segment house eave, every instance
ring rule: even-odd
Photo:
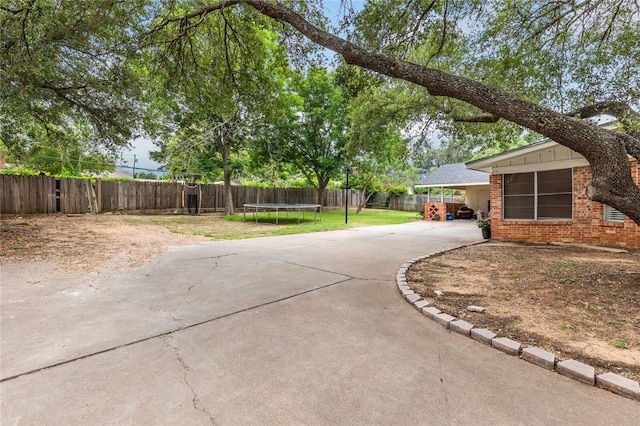
[[[475,160],[465,163],[466,167],[472,170],[481,171],[489,173],[493,173],[493,165],[498,162],[508,160],[517,157],[530,154],[538,151],[552,148],[559,145],[556,141],[548,140],[542,142],[517,148],[506,152],[477,160]]]
[[[496,174],[496,163],[503,162],[515,158],[546,150],[553,149],[561,145],[554,141],[549,139],[545,139],[539,142],[510,150],[499,154],[465,163],[466,167],[471,170],[481,171]],[[573,163],[569,167],[588,165],[588,163],[584,157],[574,151],[576,155],[572,159]],[[615,129],[617,123],[615,120],[598,125],[599,127],[611,130]],[[512,166],[517,169],[522,167],[517,166]],[[629,156],[630,160],[633,157]],[[551,167],[549,166],[541,166],[544,167]]]
[[[471,186],[490,186],[489,182],[472,182],[468,183],[445,183],[439,184],[441,183],[435,184],[417,184],[413,187],[420,188],[445,188],[464,189]]]
[[[575,159],[542,163],[537,163],[521,165],[507,166],[495,166],[491,169],[493,174],[502,174],[523,173],[537,171],[555,170],[589,166],[588,161],[583,158],[581,159]]]

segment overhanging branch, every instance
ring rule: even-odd
[[[640,161],[640,113],[636,112],[628,103],[616,101],[605,101],[584,107],[569,113],[567,115],[576,117],[582,119],[590,118],[602,115],[608,115],[616,118],[621,125],[626,134],[623,137],[627,153]]]
[[[494,115],[488,114],[483,114],[479,115],[466,117],[454,117],[452,118],[454,122],[469,123],[496,123],[500,118]]]
[[[619,119],[624,118],[634,118],[640,121],[640,114],[632,109],[628,103],[615,101],[605,101],[586,106],[566,114],[566,115],[576,117],[582,119],[590,118],[601,115],[609,115]]]
[[[628,155],[636,146],[639,152],[636,158],[640,158],[640,141],[636,137],[598,127],[575,117],[569,117],[538,104],[521,99],[501,89],[488,86],[476,81],[417,64],[371,52],[317,27],[292,10],[280,4],[264,0],[224,0],[173,20],[188,19],[241,3],[251,6],[259,12],[280,22],[286,22],[313,42],[339,54],[347,64],[356,65],[390,77],[407,81],[423,87],[433,96],[449,97],[463,101],[480,109],[490,115],[508,120],[540,134],[583,155],[591,165],[593,177],[592,185],[603,196],[596,201],[605,202],[623,212],[640,225],[640,189],[632,179]],[[163,22],[159,27],[166,26],[170,22]]]

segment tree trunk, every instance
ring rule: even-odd
[[[316,187],[316,203],[321,206],[325,205],[324,204],[324,197],[325,189],[323,188],[318,187],[317,189]]]
[[[363,188],[360,191],[360,193],[358,199],[358,203],[357,207],[356,214],[360,213],[364,207],[368,198],[367,196],[366,198],[366,192],[369,184],[365,184]]]
[[[223,195],[224,200],[225,216],[234,214],[234,205],[231,184],[231,172],[229,167],[230,153],[230,144],[225,140],[226,136],[224,132],[221,132],[221,142],[222,165],[223,169],[224,191]]]
[[[368,200],[369,200],[373,193],[366,197],[366,193],[369,186],[374,176],[373,174],[369,174],[365,182],[360,194],[356,213],[358,215],[365,206]]]
[[[640,189],[633,181],[627,154],[639,152],[640,140],[632,136],[610,131],[518,98],[500,89],[488,86],[466,78],[449,74],[435,69],[370,52],[313,25],[287,7],[264,0],[226,0],[207,6],[177,19],[188,25],[193,17],[199,19],[208,13],[241,3],[248,4],[261,13],[278,21],[288,23],[312,41],[341,55],[348,64],[357,65],[390,77],[412,82],[423,87],[433,96],[444,96],[462,100],[491,114],[523,126],[555,141],[583,155],[592,166],[592,181],[585,192],[592,200],[608,204],[624,213],[640,226]]]
[[[320,206],[324,205],[325,192],[328,185],[330,181],[330,176],[323,176],[319,170],[315,170],[315,176],[318,182],[318,187],[316,188],[317,194],[316,198],[317,202]]]

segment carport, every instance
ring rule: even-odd
[[[430,174],[422,178],[414,187],[419,188],[427,188],[427,201],[424,207],[424,220],[445,220],[447,214],[456,214],[460,208],[465,205],[476,212],[480,212],[484,215],[490,210],[489,199],[489,173],[467,169],[465,163],[454,163],[440,166]],[[439,194],[432,194],[432,188],[440,188]],[[458,196],[454,195],[454,191],[459,191],[464,195]]]

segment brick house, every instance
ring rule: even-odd
[[[490,196],[491,238],[495,240],[512,240],[530,242],[565,242],[640,249],[640,226],[612,207],[587,199],[585,188],[591,180],[591,168],[583,156],[553,141],[546,140],[541,142],[516,149],[490,157],[465,163],[469,169],[490,173]],[[640,185],[640,163],[629,156],[634,181]]]

